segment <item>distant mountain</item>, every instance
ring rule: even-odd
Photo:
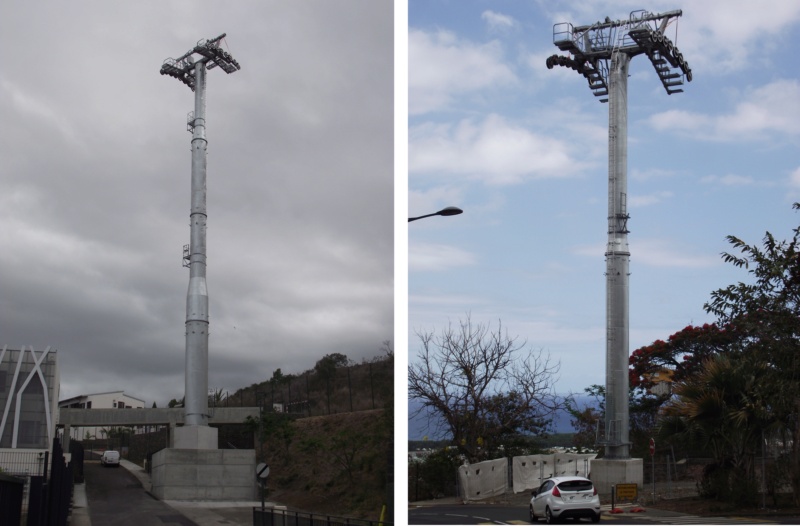
[[[408,423],[408,440],[422,440],[425,436],[430,440],[444,439],[448,437],[442,437],[437,434],[437,428],[435,421],[429,423],[429,418],[424,414],[413,416],[416,410],[421,407],[421,403],[417,400],[409,400]],[[573,433],[576,431],[571,424],[571,416],[566,411],[562,410],[555,415],[553,433]],[[593,405],[594,398],[582,395],[575,395],[577,406],[581,408],[587,405]]]

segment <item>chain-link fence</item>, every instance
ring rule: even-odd
[[[311,370],[299,375],[288,375],[239,390],[234,393],[216,393],[210,403],[211,410],[214,406],[227,407],[263,407],[268,411],[286,413],[304,416],[318,416],[383,408],[392,401],[393,379],[393,359],[384,359],[371,362],[338,367],[332,370],[323,372]]]

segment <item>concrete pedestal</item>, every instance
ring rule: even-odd
[[[192,426],[175,427],[174,432],[174,449],[191,449],[216,450],[218,447],[218,429],[213,427],[192,425]]]
[[[610,495],[612,490],[612,486],[619,484],[637,484],[640,490],[643,488],[643,459],[595,459],[591,461],[591,475],[590,477],[598,492],[604,495]]]
[[[152,494],[161,500],[210,501],[257,501],[257,489],[255,477],[256,459],[254,450],[168,449],[164,449],[153,455],[151,472]]]

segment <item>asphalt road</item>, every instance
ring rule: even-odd
[[[517,506],[469,504],[471,505],[441,505],[417,507],[410,507],[408,511],[409,524],[450,525],[491,525],[523,525],[530,524],[527,509]],[[742,526],[752,524],[797,524],[796,517],[760,517],[756,519],[745,517],[706,517],[655,510],[649,512],[637,513],[610,514],[604,511],[600,523],[608,526],[665,524],[672,525],[684,525],[707,524]],[[590,520],[584,519],[579,522],[567,520],[566,524],[582,524],[586,526],[593,524]],[[542,519],[539,524],[546,524]]]
[[[85,484],[91,522],[92,526],[154,526],[163,525],[196,526],[198,525],[171,507],[149,495],[135,476],[122,467],[104,467],[98,461],[86,460],[84,464]]]
[[[497,505],[487,505],[472,504],[468,505],[444,505],[409,509],[408,514],[409,524],[428,524],[432,525],[447,524],[461,524],[465,525],[484,524],[529,524],[528,512],[526,508]]]

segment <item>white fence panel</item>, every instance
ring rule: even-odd
[[[491,497],[505,494],[508,488],[508,462],[506,458],[502,458],[459,467],[459,478],[462,498],[465,502],[482,500]]]
[[[555,476],[587,476],[590,472],[590,462],[598,455],[594,454],[566,454],[540,455],[529,455],[513,457],[512,462],[513,492],[517,493],[538,488],[545,479]]]

